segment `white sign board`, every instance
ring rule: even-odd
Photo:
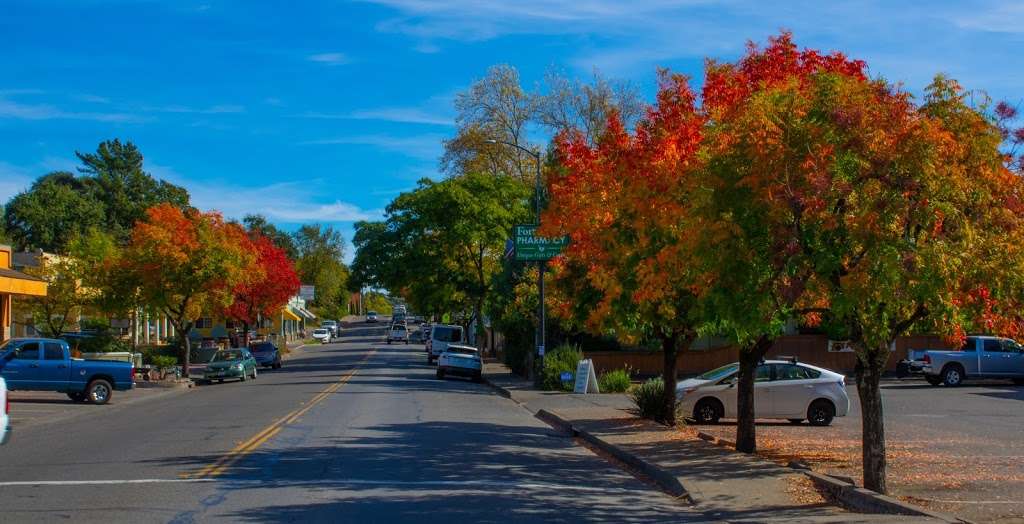
[[[599,388],[597,379],[592,360],[589,359],[579,360],[577,367],[575,376],[574,393],[586,394],[587,393],[599,393]]]
[[[305,300],[310,301],[314,300],[315,296],[315,287],[311,285],[300,285],[299,297]]]

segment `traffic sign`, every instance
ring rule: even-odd
[[[548,260],[558,255],[569,242],[569,238],[565,236],[557,238],[551,238],[541,237],[536,234],[537,225],[515,225],[514,230],[514,237],[515,259],[521,261],[541,261]]]

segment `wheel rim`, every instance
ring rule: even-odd
[[[959,373],[956,369],[951,369],[947,374],[947,379],[949,383],[955,384],[959,383],[961,378]]]
[[[106,386],[102,384],[97,384],[93,389],[92,395],[94,401],[99,402],[104,402],[108,399],[109,395],[109,390]]]
[[[828,416],[827,410],[822,407],[817,407],[812,410],[810,419],[817,423],[823,423],[827,420]]]
[[[699,411],[700,418],[702,422],[710,422],[714,419],[715,411],[713,407],[709,404],[704,403]]]

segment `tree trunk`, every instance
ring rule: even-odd
[[[184,333],[184,335],[179,335],[180,339],[179,347],[181,352],[179,355],[179,361],[182,362],[182,375],[185,379],[189,377],[190,358],[190,338],[186,330],[180,328],[179,333]]]
[[[864,348],[858,356],[855,373],[862,414],[862,444],[863,478],[864,487],[883,494],[887,492],[886,481],[886,456],[883,409],[880,387],[880,381],[889,353],[888,347],[877,348]]]
[[[735,386],[737,390],[737,420],[736,449],[741,452],[752,453],[756,451],[756,438],[754,389],[756,369],[767,351],[771,346],[771,340],[766,336],[762,336],[752,344],[741,349],[739,357],[739,369],[738,380]]]
[[[677,374],[676,366],[678,353],[677,349],[679,334],[673,333],[670,335],[664,335],[661,337],[663,356],[663,374],[664,390],[663,395],[664,417],[663,423],[669,426],[676,426],[676,396]]]
[[[250,326],[248,321],[244,321],[243,324],[244,331],[243,338],[243,347],[249,348],[250,344],[249,336]]]

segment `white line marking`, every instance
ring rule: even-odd
[[[201,479],[139,479],[117,480],[91,480],[69,481],[22,481],[0,482],[0,487],[23,486],[71,486],[94,485],[142,484],[167,483],[187,483],[210,482],[214,479]]]

